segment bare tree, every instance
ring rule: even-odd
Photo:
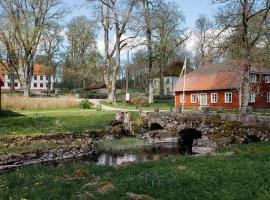
[[[62,27],[56,22],[51,22],[42,39],[42,43],[41,48],[44,52],[46,56],[46,59],[45,64],[48,70],[47,73],[48,81],[47,86],[47,90],[50,95],[51,91],[51,87],[52,79],[51,81],[52,76],[56,77],[56,72],[57,68],[61,62],[62,58],[61,47],[63,44],[64,39],[61,33],[62,31]]]
[[[211,36],[213,29],[210,28],[212,28],[212,24],[210,20],[205,16],[207,15],[201,14],[203,15],[199,15],[199,17],[196,21],[196,26],[195,35],[198,41],[195,47],[196,58],[198,59],[199,65],[200,66],[204,66],[206,62],[211,61],[213,58],[213,51],[211,46],[211,42],[212,40]]]
[[[123,36],[127,30],[127,26],[130,20],[133,9],[137,2],[137,0],[119,1],[121,0],[97,0],[99,9],[99,19],[102,25],[104,36],[104,81],[107,87],[108,91],[108,99],[111,103],[116,101],[116,81],[118,73],[120,66],[120,54],[122,49],[127,45],[127,40],[131,38],[123,38]],[[110,37],[111,30],[113,30],[114,40],[116,41],[112,41]],[[112,60],[115,55],[114,62],[113,64]],[[111,48],[109,47],[112,43]]]
[[[63,13],[63,9],[57,9],[61,2],[58,0],[41,0],[37,1],[27,0],[1,0],[0,5],[0,9],[1,17],[7,21],[9,26],[9,31],[4,30],[2,29],[0,30],[2,38],[8,38],[10,34],[14,40],[6,44],[6,48],[13,48],[14,55],[12,56],[17,57],[12,60],[16,61],[12,66],[18,75],[19,80],[22,85],[24,93],[24,96],[29,96],[30,88],[31,81],[33,73],[33,62],[39,45],[43,34],[47,27],[49,22],[54,19],[58,19]]]
[[[237,49],[237,58],[244,59],[246,64],[245,65],[244,79],[240,90],[240,107],[244,107],[248,106],[249,92],[249,88],[250,66],[254,59],[253,55],[257,48],[259,42],[264,33],[263,28],[269,16],[270,10],[270,0],[213,0],[214,4],[215,3],[221,4],[222,7],[217,11],[216,21],[220,30],[219,37],[225,34],[224,38],[226,38],[223,43],[222,49],[227,51],[233,48]]]
[[[87,18],[86,16],[80,16],[72,19],[68,25],[68,29],[66,33],[68,40],[69,44],[68,49],[68,53],[69,59],[71,63],[73,78],[73,89],[76,90],[81,86],[84,88],[86,87],[86,80],[88,75],[89,75],[88,71],[90,71],[92,66],[91,64],[95,64],[95,59],[97,55],[97,50],[96,37],[97,29],[96,22]],[[82,81],[82,84],[79,82]],[[94,61],[92,62],[89,61]]]
[[[181,11],[179,11],[175,5],[167,3],[162,2],[157,10],[156,9],[154,15],[155,17],[153,23],[154,23],[155,29],[153,34],[154,39],[155,55],[158,61],[160,78],[160,96],[164,96],[164,69],[167,65],[171,57],[177,48],[183,44],[190,36],[190,34],[186,33],[184,29],[181,28],[182,22],[184,21],[184,17]]]

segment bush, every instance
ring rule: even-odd
[[[138,95],[131,98],[131,103],[137,106],[149,106],[148,99],[148,97],[142,95]]]
[[[172,95],[163,95],[165,96],[160,97],[162,96],[154,96],[154,100],[174,100],[174,96]]]
[[[93,99],[107,99],[108,97],[108,95],[103,93],[88,93],[84,94],[80,94],[80,98]]]
[[[87,100],[81,100],[80,104],[79,105],[80,108],[85,109],[91,109],[93,107],[93,103],[92,103]]]

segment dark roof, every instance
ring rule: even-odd
[[[84,89],[87,90],[92,90],[103,89],[107,89],[106,84],[104,83],[101,83],[97,84],[90,86]],[[116,89],[121,89],[121,88],[117,83],[116,85]]]
[[[239,62],[224,64],[208,64],[194,71],[187,74],[186,77],[186,84],[185,91],[199,91],[214,90],[229,89],[233,89],[240,88],[243,78],[245,66],[244,62],[239,61]],[[253,65],[251,68],[251,73],[270,73],[270,68],[261,67],[257,65]],[[182,76],[177,82],[174,89],[176,91],[183,91],[184,79]]]

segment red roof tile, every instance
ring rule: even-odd
[[[239,62],[232,64],[211,64],[207,65],[187,74],[186,77],[186,84],[185,91],[199,91],[214,90],[229,89],[233,89],[240,88],[241,84],[243,80],[244,68],[244,62]],[[251,72],[258,73],[270,73],[270,68],[264,68],[257,66],[251,66]],[[182,76],[177,82],[174,89],[176,91],[183,91],[184,79]]]
[[[34,64],[33,67],[33,73],[34,75],[39,74],[46,74],[46,73],[48,70],[46,66],[39,64]],[[8,73],[9,69],[8,66],[3,63],[0,63],[0,71],[4,73]]]
[[[4,78],[0,73],[0,81],[4,82]]]

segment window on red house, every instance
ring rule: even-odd
[[[256,95],[253,91],[251,94],[250,92],[249,99],[250,104],[251,103],[255,103],[255,99]]]
[[[265,81],[266,83],[270,83],[270,75],[266,75],[265,77]]]
[[[225,103],[232,103],[232,93],[230,92],[225,92]]]
[[[267,95],[267,102],[270,103],[270,92],[268,92]]]
[[[191,94],[191,103],[196,103],[196,94]]]
[[[211,93],[211,103],[217,103],[218,102],[218,98],[217,93]]]
[[[180,99],[181,103],[185,103],[185,95],[181,94],[180,97]]]
[[[250,77],[250,82],[257,82],[257,75],[255,74],[251,74]]]

